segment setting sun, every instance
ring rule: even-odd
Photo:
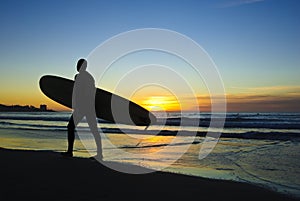
[[[175,97],[171,96],[151,96],[149,97],[148,97],[144,100],[140,101],[141,106],[142,106],[149,110],[160,111],[160,110],[167,111],[171,111],[178,110],[180,109],[180,105],[178,101]]]

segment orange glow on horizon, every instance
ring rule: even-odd
[[[19,96],[15,95],[8,95],[4,96],[5,98],[2,97],[0,100],[0,104],[8,105],[9,106],[14,105],[27,106],[25,105],[31,106],[35,106],[33,107],[39,108],[41,104],[43,104],[47,105],[47,109],[57,111],[70,111],[72,110],[59,104],[43,95],[37,94],[24,94],[20,95],[19,93]]]
[[[259,89],[254,92],[248,91],[244,93],[237,93],[226,94],[227,104],[227,111],[230,112],[300,112],[299,104],[300,100],[300,94],[297,88],[284,93],[283,91],[278,92],[279,89],[276,88],[276,91],[272,93],[268,90],[269,95],[264,92],[259,92]],[[165,111],[169,112],[176,111],[198,111],[199,108],[201,112],[211,112],[211,98],[209,94],[196,95],[197,103],[195,101],[191,101],[193,97],[177,97],[169,92],[156,90],[155,93],[151,90],[135,93],[133,97],[128,98],[150,111]],[[42,104],[46,104],[48,109],[51,109],[57,111],[70,111],[72,110],[59,104],[51,100],[40,92],[39,90],[23,91],[16,93],[12,90],[2,91],[1,92],[0,104],[9,105],[31,105],[38,108]]]
[[[178,101],[175,97],[170,96],[152,96],[148,97],[144,97],[146,98],[137,102],[140,104],[140,105],[148,110],[153,111],[176,111],[181,109],[180,105]]]

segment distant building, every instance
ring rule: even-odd
[[[43,104],[40,105],[40,110],[43,111],[47,111],[47,105]]]

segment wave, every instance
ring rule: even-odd
[[[30,115],[26,116],[0,116],[0,120],[10,120],[27,121],[47,121],[51,122],[55,121],[60,122],[69,122],[70,118],[70,114],[69,116],[39,116]],[[98,119],[98,123],[112,123],[110,122],[102,119]],[[85,119],[83,119],[82,122],[85,122]]]
[[[224,128],[260,128],[281,129],[300,129],[300,122],[297,118],[296,120],[290,119],[288,120],[278,119],[272,118],[274,119],[256,118],[256,119],[236,117],[237,118],[230,117],[224,118],[226,119],[220,118],[189,118],[183,117],[185,118],[176,118],[158,119],[157,123],[158,125],[162,125],[164,124],[170,126],[190,126],[209,127],[211,122],[212,121],[219,122],[223,122],[224,120]]]
[[[116,134],[129,134],[146,135],[169,136],[183,136],[181,137],[190,136],[205,137],[208,133],[204,131],[192,132],[194,131],[183,130],[177,131],[179,130],[148,130],[126,129],[113,128],[105,127],[100,127],[101,131],[104,133],[111,134],[111,133]],[[250,132],[237,133],[231,132],[233,133],[222,133],[220,138],[234,138],[247,139],[268,140],[280,140],[285,141],[289,140],[294,141],[300,141],[300,132],[270,132],[248,131]],[[1,121],[0,124],[1,128],[6,129],[34,130],[35,131],[39,130],[44,131],[67,131],[66,126],[36,125],[17,124],[6,122]],[[86,132],[90,132],[89,127],[80,127],[76,130],[83,133]],[[214,136],[214,134],[220,134],[215,132],[210,132],[211,136]]]
[[[48,116],[35,116],[31,115],[29,116],[0,116],[0,119],[5,120],[28,120],[33,121],[37,120],[42,121],[69,121],[70,117],[66,117],[54,116],[56,117]]]
[[[34,124],[18,123],[14,123],[2,121],[0,121],[0,128],[8,129],[12,129],[29,130],[43,130],[60,131],[65,131],[67,130],[66,126],[61,126],[43,125]]]
[[[297,118],[290,118],[286,119],[278,118],[259,118],[237,117],[226,117],[225,121],[224,124],[224,128],[259,128],[282,129],[300,129],[300,120]],[[212,120],[216,122],[224,121],[224,119],[220,118],[209,118],[211,117],[199,118],[178,117],[172,118],[158,118],[156,125],[179,126],[184,126],[205,127],[209,127]],[[71,116],[41,116],[29,115],[27,116],[0,116],[0,120],[7,120],[30,121],[46,121],[51,122],[55,121],[60,122],[68,122]],[[113,124],[113,123],[106,121],[100,118],[97,123]]]
[[[194,141],[190,143],[176,143],[170,144],[166,143],[160,144],[142,145],[141,146],[138,144],[135,146],[128,146],[130,145],[119,147],[121,148],[134,149],[149,148],[161,147],[168,146],[180,146],[185,145],[196,144],[200,144],[200,141]]]
[[[222,133],[220,137],[223,138],[236,138],[245,139],[276,140],[293,140],[300,141],[300,130],[299,133],[287,132],[266,132],[248,131],[250,132],[238,133]],[[164,130],[158,131],[160,130],[152,130],[146,131],[148,130],[140,131],[142,130],[125,129],[120,130],[122,129],[113,128],[115,129],[107,128],[102,128],[102,131],[105,133],[134,134],[154,135],[163,136],[190,136],[205,137],[208,133],[203,131],[201,132],[194,132],[185,130],[181,130],[180,133],[178,131]],[[210,132],[211,136],[215,136],[220,133],[213,132]]]
[[[147,134],[159,133],[162,135],[177,135],[178,129],[197,130],[199,128],[203,131],[210,127],[211,121],[219,122],[224,120],[223,118],[224,114],[196,113],[170,113],[165,117],[158,114],[157,123],[148,129],[152,130],[140,131],[144,128],[131,126],[130,129],[122,129],[122,131],[115,129],[115,125],[110,122],[100,119],[97,120],[101,127],[107,126],[101,130],[107,132],[121,133],[124,132],[136,134],[142,133]],[[261,133],[266,133],[266,130],[272,133],[275,131],[283,135],[287,132],[297,132],[300,127],[300,113],[240,113],[226,113],[224,125],[224,129],[233,130],[237,129],[244,130],[244,133],[253,130],[257,133],[256,131],[265,131]],[[51,130],[66,130],[66,126],[72,112],[58,112],[56,113],[0,113],[0,128],[10,128]],[[157,126],[161,126],[164,125],[169,126],[168,130],[161,131],[157,130]],[[227,132],[222,135],[226,136],[231,135]],[[198,135],[205,135],[198,132]],[[247,137],[246,133],[243,138]],[[120,127],[128,127],[124,126],[120,125]],[[187,131],[187,135],[191,135]],[[257,137],[258,136],[254,136],[250,138]],[[235,133],[234,136],[238,136]],[[259,138],[263,138],[260,135]]]

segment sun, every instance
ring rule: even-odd
[[[140,101],[140,105],[148,110],[153,111],[173,111],[180,110],[180,105],[177,99],[173,96],[150,96],[145,99]]]
[[[163,111],[168,112],[177,111],[181,111],[182,107],[180,99],[178,98],[181,98],[174,95],[171,91],[164,87],[157,85],[147,85],[149,86],[144,86],[135,91],[130,97],[131,100],[141,106],[150,111],[156,111],[158,112]]]

